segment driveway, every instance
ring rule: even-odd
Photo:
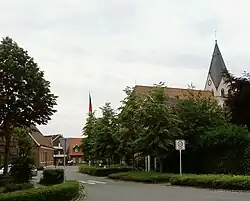
[[[82,181],[85,185],[87,192],[87,201],[250,201],[250,193],[242,192],[236,192],[213,190],[200,189],[185,187],[180,187],[166,186],[162,184],[146,184],[130,182],[117,181],[111,180],[104,178],[96,177],[83,174],[77,172],[79,168],[72,166],[74,167],[66,167],[66,176],[68,180],[75,180]]]

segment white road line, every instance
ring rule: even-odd
[[[88,182],[91,182],[99,184],[106,184],[106,182],[99,181],[93,180],[88,180]]]
[[[95,184],[106,184],[106,182],[98,181],[93,180],[89,180],[87,181],[80,181],[81,183],[94,185]]]

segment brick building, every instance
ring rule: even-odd
[[[34,143],[33,152],[35,155],[35,164],[37,167],[44,166],[44,167],[53,165],[54,163],[54,150],[51,136],[44,136],[39,130],[36,126],[31,126],[30,135]]]
[[[39,130],[36,126],[32,125],[29,131],[29,135],[32,140],[33,144],[33,149],[32,151],[34,155],[35,160],[35,164],[37,167],[44,166],[48,166],[53,165],[54,157],[54,151],[52,142],[52,138],[49,136],[44,136]],[[1,135],[0,136],[0,166],[2,166],[4,162],[5,142],[5,137]],[[13,140],[11,140],[9,157],[16,156],[18,153],[18,148],[16,144]]]
[[[73,164],[75,164],[75,165],[79,164],[83,162],[83,151],[80,146],[81,146],[82,142],[82,139],[84,138],[69,138],[67,139],[68,149],[68,156],[69,160],[73,160]]]

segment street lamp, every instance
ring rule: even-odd
[[[66,149],[67,145],[67,138],[62,138],[64,137],[60,138],[60,144],[64,145],[63,146],[63,150],[64,158],[63,156],[64,160],[64,183],[66,180],[66,157],[67,149],[66,151],[67,147]]]

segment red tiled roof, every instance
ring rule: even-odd
[[[80,146],[82,143],[82,139],[84,138],[70,138],[68,139],[68,143],[69,155],[72,156],[83,156],[83,153],[81,149],[77,152],[74,151],[75,144],[76,145]]]

